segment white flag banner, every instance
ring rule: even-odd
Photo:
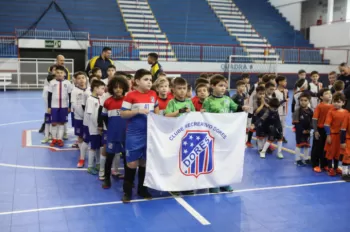
[[[241,182],[243,174],[245,144],[245,140],[247,113],[233,113],[221,114],[192,112],[176,118],[171,118],[153,114],[148,114],[147,145],[147,160],[145,186],[161,191],[182,191],[225,186]]]

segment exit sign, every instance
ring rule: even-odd
[[[61,48],[61,41],[59,40],[45,40],[45,48]]]

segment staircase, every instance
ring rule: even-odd
[[[220,20],[223,25],[229,33],[232,36],[236,37],[240,44],[249,55],[255,55],[251,57],[258,55],[264,56],[265,53],[268,56],[276,56],[275,50],[271,48],[271,44],[267,40],[267,39],[260,36],[243,14],[238,7],[234,4],[232,0],[207,0],[212,9]],[[253,62],[258,62],[262,59],[252,58]],[[265,61],[267,59],[263,59]]]
[[[140,50],[139,55],[141,60],[147,60],[148,53],[154,52],[159,55],[159,60],[176,61],[177,60],[173,51],[165,34],[161,30],[157,22],[149,5],[147,0],[117,0],[120,9],[127,29],[129,31],[134,42],[137,42],[137,48]]]

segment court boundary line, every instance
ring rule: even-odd
[[[257,188],[239,189],[232,192],[210,193],[205,193],[186,196],[187,197],[197,197],[202,196],[222,194],[223,195],[227,195],[244,192],[250,192],[270,190],[283,189],[314,186],[323,185],[337,184],[348,183],[341,180],[335,181],[317,182],[301,184],[287,185],[278,186],[264,187]],[[38,212],[50,211],[64,209],[82,208],[87,207],[92,207],[108,205],[113,205],[122,204],[122,201],[112,201],[110,202],[93,203],[87,204],[73,205],[53,207],[44,208],[40,208],[24,210],[10,211],[4,212],[0,212],[0,216],[3,215],[9,215],[25,213]],[[135,203],[149,201],[149,202],[157,200],[174,199],[173,195],[165,197],[154,198],[151,200],[143,199],[139,199],[133,200],[129,203]]]
[[[38,122],[43,122],[43,119],[39,120],[34,120],[22,121],[12,122],[0,124],[0,127],[12,125],[25,124],[25,123]]]
[[[19,168],[27,169],[44,170],[62,171],[87,171],[87,168],[68,168],[50,167],[32,166],[20,165],[14,164],[10,164],[0,163],[0,167],[4,167]],[[117,168],[120,170],[124,170],[124,168],[122,167]]]

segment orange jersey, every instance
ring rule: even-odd
[[[349,112],[343,121],[342,120],[341,129],[342,131],[346,131],[346,139],[350,139],[350,114]]]
[[[333,108],[333,109],[328,112],[324,125],[330,126],[330,127],[331,134],[336,134],[340,133],[340,128],[341,130],[342,123],[347,116],[348,115],[348,111],[344,109],[338,109],[338,110]]]
[[[342,123],[341,128],[342,131],[346,131],[346,142],[345,140],[346,145],[346,149],[341,149],[340,153],[344,155],[342,162],[346,164],[350,164],[350,114],[349,112],[345,119]]]
[[[332,104],[328,104],[321,102],[316,108],[313,115],[313,119],[319,120],[317,125],[319,128],[323,128],[324,126],[325,121],[328,113],[332,108],[333,110],[333,106]]]

